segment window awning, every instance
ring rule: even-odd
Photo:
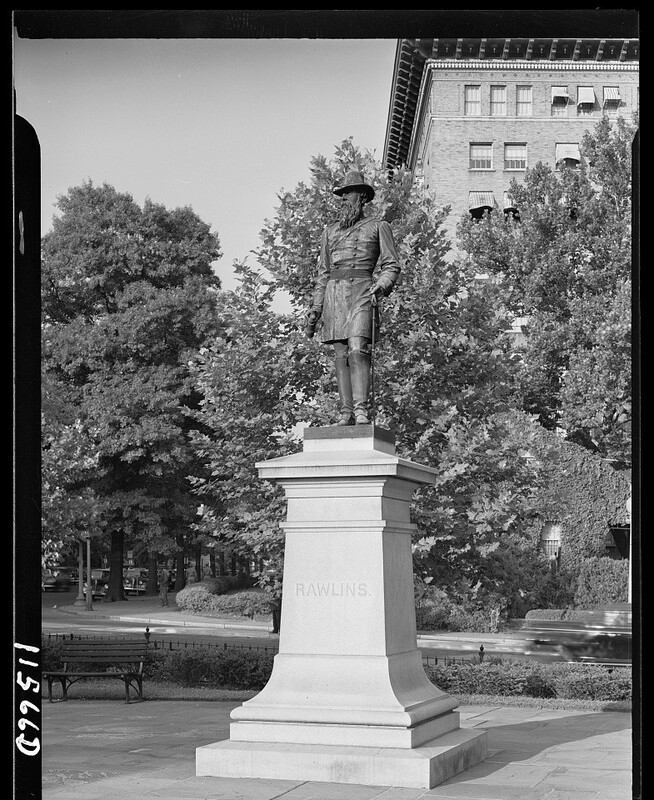
[[[593,87],[578,87],[577,100],[577,105],[586,104],[595,104],[595,93]]]
[[[604,87],[603,92],[604,97],[603,98],[604,106],[608,103],[617,102],[618,104],[621,100],[619,89],[618,87]]]
[[[551,97],[552,103],[557,99],[564,99],[567,101],[569,98],[567,86],[552,86]]]
[[[565,143],[561,144],[557,143],[555,147],[555,163],[558,164],[561,160],[568,159],[572,159],[580,163],[581,161],[581,157],[578,144],[574,143]]]
[[[471,210],[485,207],[492,208],[496,205],[493,192],[491,191],[471,191],[469,194],[469,210]]]

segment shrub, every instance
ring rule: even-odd
[[[533,619],[546,620],[562,620],[566,612],[566,609],[532,609],[526,613],[525,618],[527,620]]]
[[[61,639],[50,639],[46,637],[42,637],[41,652],[41,662],[43,671],[52,671],[59,670],[63,667],[63,663],[61,659]]]
[[[454,603],[446,597],[433,593],[433,597],[429,597],[416,604],[416,625],[418,630],[426,631],[445,630],[460,632],[492,632],[493,624],[489,608],[480,608],[476,605],[463,605]]]
[[[207,686],[214,688],[247,689],[261,689],[266,684],[272,669],[274,654],[267,652],[250,651],[233,649],[223,650],[208,648],[160,652],[156,667],[149,675],[153,680],[168,681],[188,687]]]
[[[489,611],[476,608],[467,608],[463,606],[453,606],[450,612],[448,623],[448,629],[451,631],[487,633],[491,631],[491,619]]]
[[[262,615],[271,613],[271,596],[267,593],[256,591],[244,591],[212,597],[211,602],[212,611],[219,613],[223,612],[230,615],[234,614],[252,617],[256,615]]]
[[[176,596],[176,604],[180,609],[194,613],[201,613],[205,606],[209,601],[211,597],[215,595],[215,586],[212,581],[204,581],[191,584],[178,592]]]
[[[449,609],[428,603],[420,605],[416,607],[416,625],[418,630],[428,631],[443,630],[447,630],[449,617]]]
[[[564,608],[573,605],[578,575],[576,571],[563,566],[555,571],[550,569],[542,578],[541,582],[536,591],[531,594],[527,607],[536,606],[543,608]]]
[[[426,673],[430,680],[442,690],[456,694],[480,694],[502,696],[518,696],[583,700],[588,699],[607,701],[631,701],[632,693],[631,668],[627,667],[617,667],[608,669],[595,665],[561,663],[543,664],[508,660],[502,663],[472,663],[449,665],[437,665],[426,668]]]
[[[437,666],[429,668],[428,677],[440,688],[454,694],[483,694],[509,696],[523,695],[526,682],[523,674],[516,671],[507,670],[505,666],[496,664],[457,664],[444,667]]]
[[[214,615],[245,616],[252,618],[256,615],[266,615],[271,613],[271,603],[272,599],[269,593],[255,590],[236,592],[225,594],[216,594],[211,592],[210,587],[203,582],[189,586],[177,594],[176,602],[179,608],[189,613],[210,616]]]
[[[620,667],[609,670],[586,664],[551,664],[549,672],[552,685],[556,692],[557,697],[565,699],[588,699],[612,701],[632,699],[632,678],[631,667]]]

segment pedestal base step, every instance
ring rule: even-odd
[[[313,781],[416,788],[432,788],[484,760],[487,753],[486,731],[458,729],[412,749],[298,744],[225,740],[196,748],[196,776],[202,776]]]

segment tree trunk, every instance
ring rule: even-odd
[[[146,595],[150,596],[154,596],[158,594],[157,572],[158,572],[158,553],[148,551],[148,576],[146,588]]]
[[[195,549],[195,565],[196,581],[201,581],[203,577],[202,563],[201,554],[201,547],[197,546]]]
[[[109,563],[110,570],[109,581],[104,599],[104,602],[125,601],[123,578],[124,531],[120,531],[113,531],[111,535],[111,549]]]
[[[184,588],[186,584],[186,580],[184,562],[184,539],[182,533],[176,536],[176,542],[178,549],[176,555],[176,565],[175,592],[179,591]]]
[[[222,549],[219,553],[219,575],[223,577],[226,573],[225,558],[225,553]]]
[[[211,548],[209,555],[211,575],[214,579],[216,576],[216,561],[215,550]]]

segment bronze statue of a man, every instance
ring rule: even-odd
[[[343,184],[332,191],[343,199],[338,221],[324,228],[322,236],[317,280],[307,321],[308,329],[312,330],[322,315],[321,342],[333,345],[341,414],[336,425],[366,424],[370,422],[368,402],[370,384],[373,324],[377,338],[379,319],[376,309],[378,300],[390,294],[399,277],[400,266],[390,226],[386,221],[364,216],[363,207],[374,198],[374,189],[366,183],[361,172],[353,170],[347,174]]]

